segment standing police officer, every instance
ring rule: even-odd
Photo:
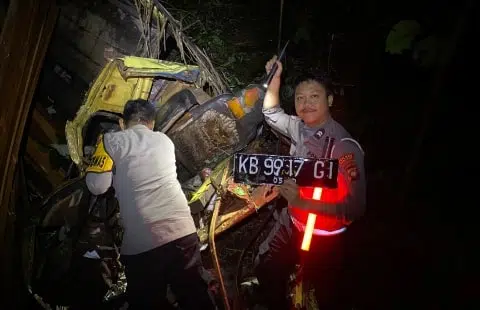
[[[334,158],[339,160],[338,189],[323,189],[321,201],[313,200],[307,189],[299,188],[292,180],[287,180],[279,189],[280,194],[288,201],[288,208],[284,208],[275,214],[275,225],[266,240],[260,245],[259,252],[255,260],[255,269],[269,309],[289,309],[286,299],[287,293],[286,284],[295,264],[300,248],[301,234],[304,230],[309,212],[317,214],[312,249],[308,254],[311,267],[305,271],[307,276],[312,277],[315,284],[317,299],[320,309],[336,309],[341,307],[346,292],[341,290],[341,277],[344,267],[342,262],[344,237],[347,226],[364,214],[366,192],[363,151],[361,147],[340,124],[331,117],[329,110],[333,102],[333,97],[328,80],[320,76],[309,75],[301,77],[297,82],[295,93],[295,109],[298,116],[288,116],[280,106],[279,92],[282,64],[273,57],[266,65],[267,74],[275,62],[279,67],[265,95],[263,106],[263,113],[268,124],[291,139],[290,155],[302,157]]]

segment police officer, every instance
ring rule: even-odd
[[[207,284],[201,276],[202,266],[198,237],[186,198],[177,179],[174,148],[172,141],[163,133],[153,131],[155,115],[155,107],[146,100],[130,100],[125,105],[120,126],[123,131],[106,134],[99,139],[91,164],[87,169],[86,182],[90,191],[95,195],[105,193],[112,184],[120,207],[120,214],[124,229],[124,236],[121,248],[121,260],[124,265],[128,284],[127,295],[130,309],[167,309],[171,307],[166,298],[167,284],[171,285],[172,290],[183,309],[215,309],[209,294]]]
[[[290,155],[302,157],[334,158],[339,160],[338,189],[323,189],[322,199],[318,201],[310,198],[308,191],[300,188],[293,181],[288,180],[278,188],[279,193],[288,201],[288,207],[279,210],[274,214],[276,221],[273,229],[259,248],[259,252],[255,260],[255,270],[269,309],[288,309],[286,298],[287,294],[286,283],[299,257],[301,239],[309,212],[317,214],[311,251],[307,255],[308,259],[307,268],[304,272],[315,285],[315,289],[320,309],[338,309],[345,300],[346,290],[342,289],[342,275],[344,271],[343,254],[344,236],[350,223],[362,216],[365,208],[366,192],[364,164],[364,155],[361,147],[340,124],[333,119],[328,110],[333,105],[333,95],[328,80],[322,76],[306,75],[297,80],[295,92],[295,109],[298,116],[288,116],[280,106],[279,91],[282,65],[274,56],[266,65],[267,74],[271,69],[273,64],[277,63],[278,69],[264,97],[263,110],[266,121],[270,126],[291,139]]]

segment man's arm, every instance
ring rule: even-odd
[[[344,198],[339,203],[325,203],[313,200],[302,200],[294,205],[302,209],[309,210],[331,216],[336,216],[341,215],[348,223],[353,221],[362,216],[365,212],[366,198],[366,185],[364,165],[364,157],[363,152],[355,142],[348,140],[346,141],[340,141],[335,147],[332,157],[339,160],[339,187],[346,187],[347,192]]]
[[[280,98],[279,93],[281,81],[281,75],[283,67],[280,61],[278,61],[276,55],[268,61],[265,67],[268,76],[272,68],[276,62],[277,66],[277,70],[274,75],[268,87],[264,98],[263,105],[263,110],[267,110],[271,108],[278,107],[280,102]]]
[[[273,108],[267,109],[263,109],[263,113],[265,117],[267,124],[284,135],[292,139],[295,139],[295,133],[299,131],[299,126],[300,120],[293,116],[286,114],[283,109],[279,106]]]
[[[276,55],[265,65],[267,74],[269,73],[275,63],[277,64],[278,68],[269,85],[266,92],[263,103],[263,112],[266,122],[274,129],[291,138],[293,133],[297,130],[299,121],[298,119],[285,113],[283,109],[280,106],[280,95],[279,95],[281,80],[282,66],[281,62],[277,61]]]
[[[92,194],[96,195],[100,195],[106,192],[110,187],[112,183],[112,178],[113,160],[106,150],[103,139],[103,136],[100,136],[97,144],[96,149],[93,155],[89,166],[86,170],[86,183],[89,190]]]

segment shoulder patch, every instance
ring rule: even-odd
[[[113,165],[113,160],[107,152],[106,152],[103,140],[103,134],[98,139],[96,148],[94,153],[91,159],[90,164],[86,170],[86,172],[90,172],[99,173],[112,171]]]
[[[352,153],[348,153],[339,158],[339,165],[346,173],[350,181],[357,180],[359,176],[359,170],[355,161],[354,154]]]

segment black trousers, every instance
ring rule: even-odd
[[[304,267],[303,272],[304,278],[312,284],[315,288],[316,299],[320,309],[349,309],[349,283],[347,275],[348,270],[344,262],[344,242],[346,232],[332,236],[313,236],[309,252],[303,252],[300,248],[303,235],[293,224],[286,208],[274,213],[275,224],[265,241],[260,245],[258,254],[255,259],[255,271],[266,306],[270,309],[280,310],[290,308],[287,298],[288,291],[287,284],[290,274],[294,272],[295,264],[301,261]]]
[[[202,276],[203,267],[198,236],[194,233],[149,251],[135,255],[122,255],[121,260],[125,267],[127,282],[127,297],[130,309],[173,309],[166,297],[168,283],[183,310],[196,309],[216,309],[208,290],[208,284]]]

